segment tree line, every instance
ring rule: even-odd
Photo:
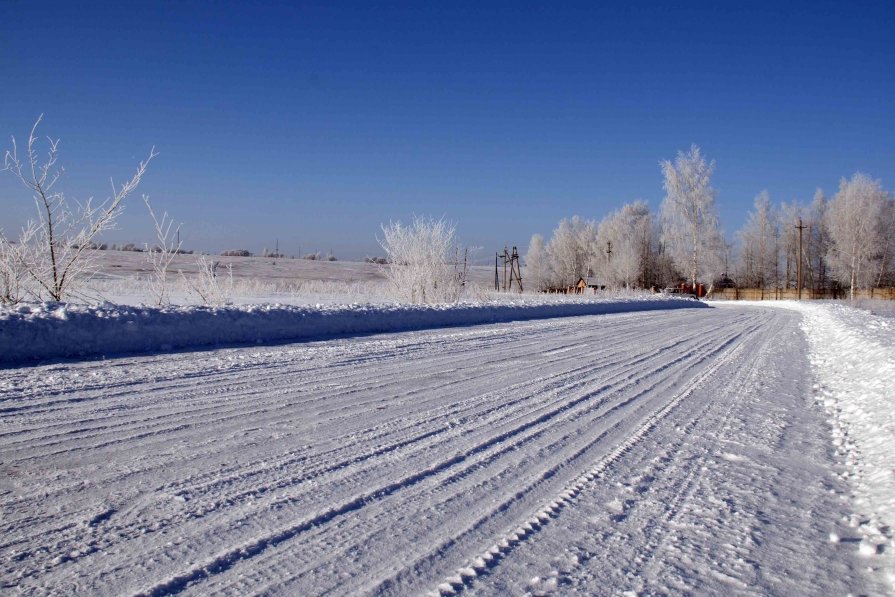
[[[702,283],[708,288],[734,285],[751,288],[797,288],[800,265],[802,287],[813,289],[848,288],[853,296],[855,289],[895,285],[895,200],[878,181],[861,172],[841,180],[838,192],[830,199],[818,188],[810,205],[795,201],[774,206],[766,190],[758,194],[746,223],[729,243],[721,230],[716,201],[718,192],[710,185],[715,163],[705,159],[699,147],[694,144],[687,153],[679,152],[675,160],[661,160],[665,197],[656,215],[642,199],[629,203],[598,221],[574,217],[561,220],[548,241],[540,233],[532,236],[525,258],[527,283],[539,289],[566,288],[582,277],[594,277],[598,284],[613,288],[653,288]]]
[[[694,144],[687,153],[679,152],[675,160],[660,160],[665,197],[656,215],[643,200],[629,203],[598,221],[574,217],[561,220],[548,241],[534,234],[525,257],[527,289],[567,288],[581,277],[595,277],[598,284],[613,288],[651,288],[703,283],[710,291],[716,285],[762,288],[796,288],[800,269],[804,288],[824,289],[837,285],[851,289],[895,285],[895,202],[879,181],[861,173],[841,180],[838,192],[829,200],[819,189],[810,204],[788,203],[774,206],[766,190],[758,195],[746,224],[729,243],[721,231],[712,179],[715,166]],[[112,184],[112,193],[104,202],[73,202],[55,187],[63,171],[57,165],[59,139],[48,138],[45,158],[38,156],[36,131],[42,117],[36,121],[21,154],[14,138],[1,167],[30,192],[35,210],[15,241],[0,230],[0,303],[16,303],[28,297],[57,300],[80,295],[98,268],[93,255],[102,233],[114,228],[128,196],[139,186],[150,162],[158,154],[152,149],[131,178],[121,185]],[[406,227],[399,222],[383,226],[386,272],[396,296],[411,302],[452,302],[458,300],[466,287],[467,251],[456,245],[454,226],[446,221],[419,217]],[[157,244],[145,247],[152,267],[151,284],[153,298],[159,305],[169,302],[167,283],[174,255],[183,253],[177,227],[165,212],[159,220],[146,196],[144,201],[155,226]],[[223,302],[227,299],[216,266],[200,256],[198,281],[188,280],[200,296]]]

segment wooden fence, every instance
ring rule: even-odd
[[[731,288],[715,289],[708,298],[719,300],[799,300],[799,293],[798,289],[787,289]],[[818,290],[802,289],[801,294],[801,299],[845,299],[849,298],[848,288]],[[856,289],[855,294],[855,299],[872,299],[895,300],[895,288]]]

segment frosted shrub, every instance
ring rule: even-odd
[[[172,219],[168,216],[167,212],[163,213],[161,220],[158,219],[149,201],[148,197],[144,195],[143,199],[153,221],[158,245],[146,248],[148,259],[153,269],[150,279],[149,289],[154,301],[158,305],[170,303],[168,270],[174,258],[181,251],[181,244],[179,238],[180,225],[174,228]]]
[[[22,301],[26,292],[24,284],[27,273],[22,255],[22,246],[16,243],[11,242],[0,232],[0,304],[14,304]]]
[[[208,260],[203,254],[197,259],[198,275],[194,278],[187,278],[181,271],[181,276],[191,291],[198,296],[205,305],[221,305],[229,303],[232,295],[233,283],[232,264],[227,264],[226,273],[221,272],[220,262]]]
[[[464,290],[466,273],[465,255],[455,243],[455,227],[441,219],[415,217],[410,225],[404,226],[399,221],[382,226],[383,238],[379,241],[386,254],[389,265],[384,267],[384,272],[389,282],[391,293],[396,300],[417,304],[451,303],[459,301]]]
[[[11,149],[5,153],[4,167],[31,193],[35,208],[35,218],[27,223],[23,229],[14,255],[33,285],[33,293],[39,298],[45,297],[60,301],[74,294],[95,274],[96,268],[93,256],[96,238],[103,232],[114,228],[123,208],[124,200],[140,183],[149,163],[157,154],[151,149],[147,159],[139,164],[136,172],[129,181],[118,187],[112,182],[112,194],[98,206],[91,199],[72,205],[64,193],[55,189],[63,171],[57,164],[59,140],[48,139],[48,150],[43,162],[38,156],[36,131],[42,117],[35,122],[29,137],[25,155],[20,157],[14,137]],[[4,240],[4,255],[8,255],[9,242]]]

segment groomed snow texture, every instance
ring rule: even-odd
[[[893,590],[890,506],[891,409],[880,363],[891,363],[889,330],[868,331],[879,344],[854,344],[854,362],[823,352],[827,329],[833,346],[849,337],[849,314],[777,308],[731,305],[721,308],[669,309],[486,324],[414,331],[282,344],[20,366],[0,371],[0,593],[112,595],[228,594],[472,595],[715,594],[795,595],[884,594]],[[225,310],[171,310],[181,322],[222,312],[221,323],[251,315]],[[115,352],[149,348],[121,342]],[[403,315],[439,311],[395,309]],[[64,310],[93,317],[94,311]]]

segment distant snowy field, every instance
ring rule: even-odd
[[[387,283],[381,265],[363,262],[307,260],[290,258],[280,259],[257,257],[228,257],[209,255],[206,259],[221,263],[222,269],[232,265],[233,282],[233,304],[273,303],[295,305],[304,305],[320,303],[341,304],[357,302],[372,303],[388,302]],[[97,251],[93,253],[101,272],[91,282],[92,295],[117,304],[136,305],[149,302],[148,281],[152,269],[145,253],[114,251]],[[177,255],[170,268],[172,303],[181,305],[196,304],[199,298],[191,293],[179,272],[191,277],[197,273],[197,255]],[[481,266],[474,266],[468,271],[472,289],[489,289],[493,287],[493,269]]]
[[[233,257],[234,305],[201,307],[183,286],[173,298],[182,306],[147,307],[145,255],[108,252],[93,290],[106,301],[93,304],[29,303],[0,311],[0,590],[40,594],[189,594],[266,592],[281,594],[592,594],[596,593],[879,594],[895,591],[895,399],[895,323],[888,305],[792,302],[710,303],[656,295],[547,296],[492,293],[493,269],[475,268],[468,298],[456,306],[408,306],[390,301],[379,265]],[[195,256],[181,256],[175,270],[194,268]]]

